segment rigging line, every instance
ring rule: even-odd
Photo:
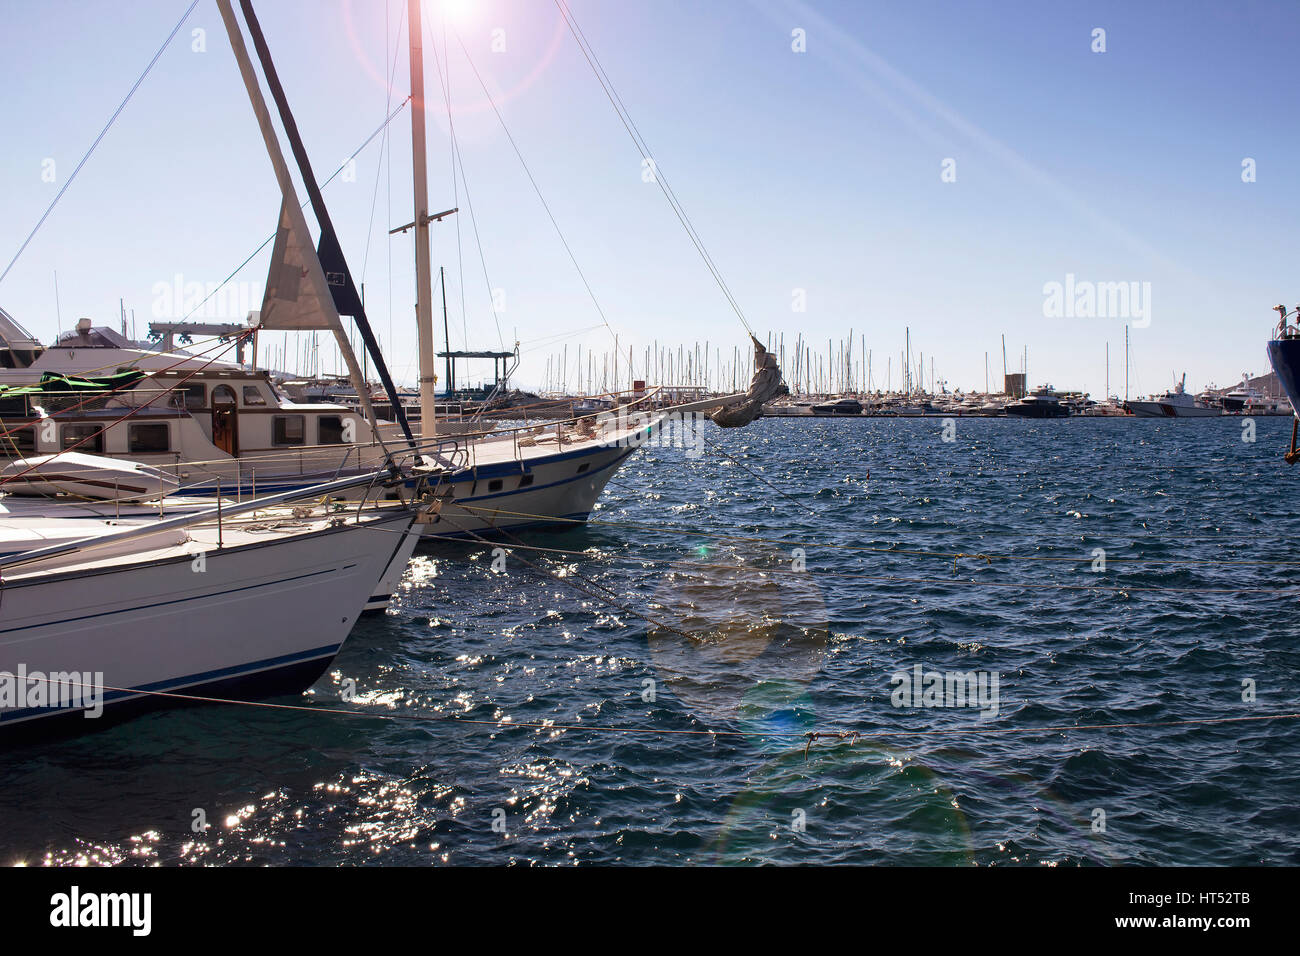
[[[225,286],[254,258],[275,239],[277,233],[273,232],[238,266],[181,319],[182,322],[186,321],[202,308],[219,290]],[[319,186],[323,189],[347,168],[348,163],[370,144],[380,133],[385,131],[387,127],[410,101],[409,96],[394,109],[380,126],[326,179]],[[310,199],[301,204],[304,210],[310,203]]]
[[[613,588],[579,574],[575,569],[568,575],[556,575],[546,569],[530,565],[536,571],[566,582],[570,576],[575,577],[589,585],[604,591],[607,597],[593,596],[616,608],[652,624],[660,623],[635,611],[616,600],[620,597]],[[508,528],[501,527],[495,530],[513,541],[515,547],[528,548],[517,535]],[[690,639],[701,635],[692,635],[681,629],[660,624],[664,627]],[[486,543],[482,536],[477,536],[479,541]]]
[[[458,32],[453,30],[464,55],[506,135],[530,182],[595,307],[610,335],[617,340],[616,334],[585,275],[534,177],[504,119]]]
[[[455,130],[450,94],[450,62],[446,50],[446,25],[444,17],[444,54],[442,59],[438,58],[437,42],[431,44],[436,66],[448,113],[449,135],[453,160],[453,181],[463,186],[466,193],[466,203],[482,268],[489,304],[498,333],[499,345],[505,351],[505,342],[500,323],[500,317],[496,308],[484,252],[459,143]],[[465,286],[463,276],[463,255],[460,243],[459,219],[457,219],[458,280],[462,311],[463,334],[466,351],[470,348],[467,327],[467,313],[465,301]],[[447,77],[444,85],[443,80],[444,62]],[[459,169],[459,179],[455,178],[457,165]]]
[[[704,437],[702,432],[698,432],[703,440],[716,453],[721,454],[752,477],[771,488],[791,503],[803,509],[816,518],[821,518],[817,511],[794,498],[770,480],[745,466],[741,461],[720,447],[715,443]]]
[[[136,688],[128,688],[63,679],[60,683],[94,690],[265,709],[364,719],[424,722],[441,722],[494,727],[501,731],[517,728],[550,731],[590,731],[621,734],[648,734],[756,739],[798,739],[813,742],[818,739],[835,738],[855,742],[859,740],[935,737],[966,734],[999,735],[1063,734],[1084,730],[1113,730],[1225,725],[1237,723],[1300,719],[1300,712],[1196,718],[1183,718],[1158,721],[1128,721],[1034,727],[989,727],[985,726],[861,731],[762,731],[637,727],[589,724],[561,724],[550,721],[517,721],[506,718],[489,720],[463,717],[452,714],[414,714],[376,713],[346,708],[285,704]],[[33,673],[27,675],[29,680],[53,682],[55,677]]]
[[[64,183],[10,261],[0,276],[0,283],[4,280],[77,176],[135,94],[198,4],[199,0],[193,0],[135,82],[103,128],[77,164],[72,173]]]
[[[436,43],[433,48],[441,84],[445,70],[446,79],[442,89],[446,101],[449,132],[449,154],[455,206],[459,207],[459,192],[460,180],[464,178],[463,163],[458,176],[457,165],[459,154],[458,140],[455,135],[453,113],[451,102],[451,82],[447,24],[447,11],[445,5],[442,11],[443,53],[442,60],[438,61]],[[462,332],[464,348],[469,351],[469,346],[462,234],[459,215],[454,224],[456,229],[458,290],[462,315]],[[480,241],[479,253],[488,287],[489,302],[493,299]],[[468,185],[466,180],[467,204],[472,222],[474,217],[472,204],[469,200]],[[445,388],[451,395],[449,382]],[[449,341],[445,347],[450,350],[451,346]],[[477,238],[477,228],[475,223],[476,242]],[[499,340],[501,335],[498,321]],[[443,280],[445,292],[445,272]]]
[[[738,305],[723,281],[684,208],[665,177],[658,177],[659,169],[653,158],[653,153],[626,106],[591,44],[565,0],[554,0],[585,57],[595,73],[628,133],[632,138],[644,160],[650,160],[654,166],[657,182],[676,211],[688,233],[697,243],[699,250],[722,287],[722,291],[738,310]]]
[[[589,550],[579,551],[541,546],[523,544],[516,538],[514,543],[510,543],[500,546],[510,550],[520,549],[524,550],[566,555],[577,557],[587,557],[591,558],[612,557],[612,552],[593,552]],[[480,542],[472,541],[465,544],[466,548],[474,548]]]
[[[363,256],[363,263],[359,278],[359,284],[364,285],[373,235],[373,228],[377,203],[378,191],[383,171],[383,161],[388,138],[385,130],[385,135],[381,140],[379,149],[380,153],[377,165],[375,182],[373,190],[366,239]]]
[[[380,155],[378,160],[366,243],[360,280],[363,284],[366,275],[371,244],[379,184],[384,165],[386,150],[391,151],[388,124],[386,120],[383,129],[383,137],[380,144]],[[396,70],[397,50],[395,45],[393,53],[392,68],[389,72],[388,82],[386,90],[385,112],[386,116],[390,110]],[[399,43],[401,27],[399,22],[398,41]],[[385,42],[385,51],[387,57],[387,46]]]
[[[590,44],[564,0],[554,0],[584,56],[642,157],[643,161],[652,163],[653,177],[724,295],[747,332],[754,334],[740,307],[675,194],[653,159],[646,142],[600,63]]]
[[[560,341],[578,336],[603,327],[600,323],[593,325],[573,330],[521,341],[519,345],[528,347],[525,351],[534,350],[548,344],[554,344]]]
[[[597,601],[608,605],[630,616],[635,617],[651,625],[674,633],[693,641],[702,639],[705,635],[692,633],[641,613],[615,600],[616,596],[612,589],[589,580],[576,572],[571,575],[559,575],[522,557],[516,556],[519,561],[539,575],[565,585]],[[483,545],[491,547],[492,543],[474,531],[465,527],[449,516],[443,515],[442,518]],[[603,596],[577,584],[571,578],[575,577],[592,587],[598,587],[607,592],[608,596]],[[497,528],[495,530],[513,537],[507,529]],[[456,502],[457,506],[466,511],[465,504]]]

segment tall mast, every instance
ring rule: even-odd
[[[906,350],[904,364],[904,388],[910,396],[912,390],[911,386],[910,347],[910,327],[906,327]]]
[[[414,212],[416,279],[416,310],[422,439],[427,440],[436,435],[434,353],[432,319],[432,298],[427,176],[424,81],[422,50],[422,30],[420,0],[408,0],[408,19],[414,194]]]

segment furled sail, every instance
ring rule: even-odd
[[[317,254],[308,236],[298,236],[288,213],[286,201],[282,201],[280,220],[273,248],[259,320],[262,329],[285,330],[330,330],[339,319],[333,300],[322,300],[310,278],[308,264]]]
[[[781,395],[787,394],[789,390],[782,380],[781,372],[775,356],[768,352],[755,336],[751,335],[755,350],[754,363],[755,371],[744,400],[738,403],[719,408],[710,415],[712,421],[724,428],[745,426],[758,417],[764,404]]]

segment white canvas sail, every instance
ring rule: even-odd
[[[286,203],[282,202],[279,224],[273,248],[259,320],[262,329],[279,330],[330,330],[339,319],[331,296],[322,299],[311,276],[311,265],[316,261],[316,253],[309,236],[299,235]]]

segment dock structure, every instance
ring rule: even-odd
[[[456,361],[461,360],[492,360],[494,369],[493,381],[496,387],[504,388],[508,380],[508,361],[517,357],[516,353],[507,351],[462,351],[439,351],[436,356],[447,360],[447,394],[454,394],[456,390]]]

